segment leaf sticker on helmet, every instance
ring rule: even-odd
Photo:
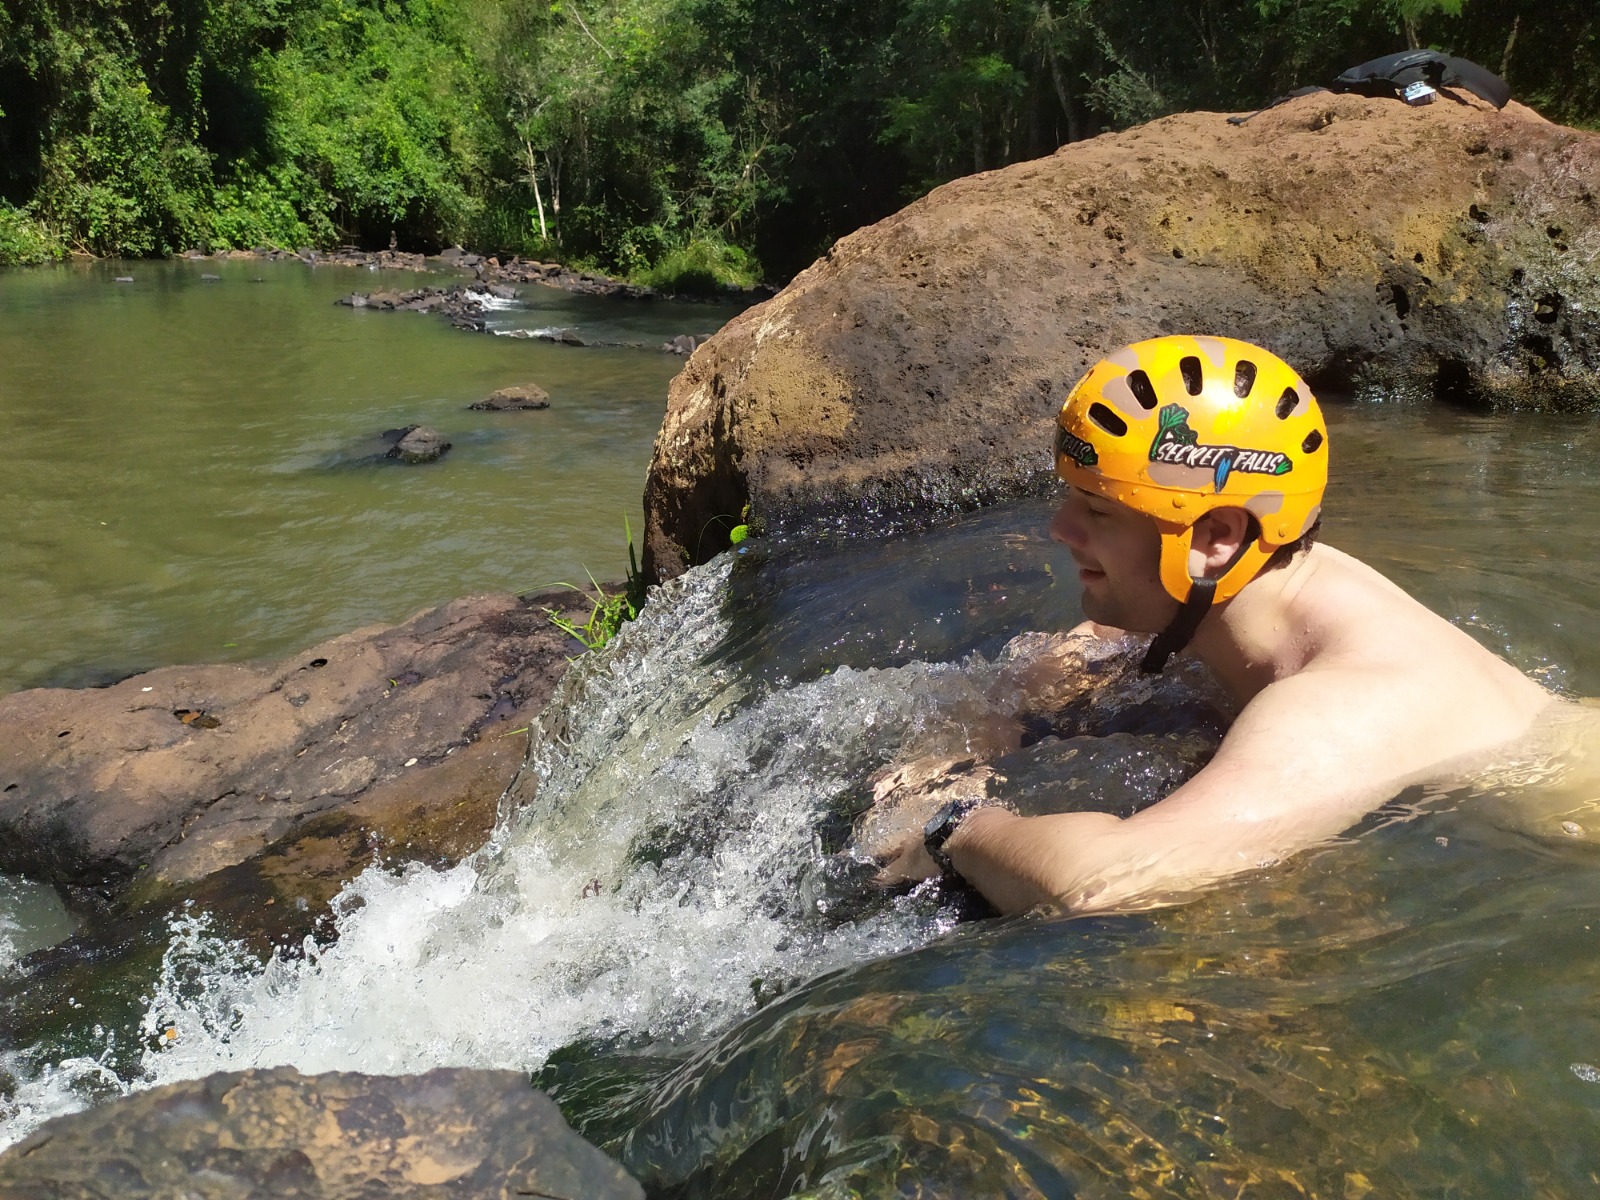
[[[1158,431],[1150,453],[1150,458],[1156,461],[1158,449],[1165,444],[1194,445],[1198,440],[1198,435],[1188,425],[1188,411],[1176,403],[1163,406],[1158,415]]]

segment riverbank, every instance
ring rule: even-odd
[[[328,252],[307,247],[293,250],[277,247],[221,251],[214,255],[193,249],[173,257],[186,261],[234,260],[299,261],[309,266],[346,266],[374,270],[439,271],[470,272],[479,283],[487,285],[539,284],[585,295],[612,296],[639,300],[664,299],[689,302],[717,301],[748,304],[775,294],[777,289],[766,284],[743,287],[719,283],[703,274],[688,273],[674,285],[646,286],[556,262],[524,259],[515,255],[505,261],[453,246],[434,256],[392,249],[372,251],[348,245]]]

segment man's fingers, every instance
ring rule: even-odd
[[[917,883],[941,873],[922,843],[920,835],[906,837],[898,843],[880,860],[883,864],[873,880],[878,887],[888,888]]]

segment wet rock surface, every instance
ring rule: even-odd
[[[710,340],[711,334],[679,334],[661,345],[661,349],[666,352],[675,354],[684,357],[688,357],[700,346]]]
[[[449,1197],[499,1199],[517,1196],[602,1200],[642,1200],[643,1190],[620,1166],[570,1130],[555,1105],[517,1072],[441,1069],[415,1076],[369,1076],[342,1072],[307,1076],[287,1067],[216,1075],[135,1094],[83,1113],[55,1119],[0,1156],[0,1194],[19,1197],[127,1200],[184,1197],[199,1200],[294,1196],[308,1200],[351,1200],[369,1197]]]
[[[88,912],[131,894],[140,900],[185,888],[252,859],[250,886],[236,876],[216,899],[248,894],[255,909],[282,889],[285,910],[321,903],[378,854],[446,861],[476,849],[492,825],[496,803],[520,764],[528,721],[541,709],[578,646],[548,622],[548,608],[582,618],[583,600],[560,591],[524,599],[505,594],[468,597],[422,613],[399,625],[366,627],[277,663],[168,667],[93,689],[33,689],[0,698],[0,870],[51,883]]]
[[[647,481],[645,572],[665,579],[725,548],[702,531],[745,508],[770,531],[889,530],[897,520],[980,506],[1048,483],[1050,424],[1068,386],[1108,348],[1168,332],[1215,332],[1259,342],[1291,361],[1324,392],[1378,385],[1474,406],[1561,410],[1600,406],[1600,326],[1583,316],[1600,304],[1600,280],[1586,267],[1600,252],[1600,135],[1556,126],[1515,102],[1501,112],[1455,92],[1426,107],[1324,92],[1289,101],[1236,128],[1222,114],[1188,113],[1068,146],[1047,158],[951,182],[888,219],[843,239],[775,298],[744,312],[696,352],[674,382]]]
[[[498,389],[483,400],[469,405],[468,409],[483,411],[523,411],[547,409],[550,405],[549,394],[536,384],[525,384]]]
[[[452,444],[436,431],[428,427],[413,425],[385,434],[386,440],[392,438],[393,442],[385,457],[409,464],[422,464],[436,461],[451,448]]]
[[[443,314],[457,327],[477,332],[486,331],[487,325],[483,316],[491,299],[512,299],[516,293],[508,289],[492,289],[479,285],[458,284],[447,287],[426,286],[405,290],[390,289],[364,293],[354,292],[337,300],[336,304],[354,308],[368,308],[380,310]],[[509,295],[496,295],[497,291],[509,292]]]

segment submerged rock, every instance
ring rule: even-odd
[[[202,1200],[291,1195],[309,1200],[451,1196],[466,1200],[526,1196],[583,1198],[587,1200],[642,1200],[643,1190],[620,1166],[568,1128],[554,1102],[532,1088],[522,1072],[441,1068],[416,1076],[372,1076],[340,1072],[310,1076],[284,1067],[221,1074],[138,1093],[97,1108],[53,1120],[0,1157],[0,1195],[119,1200],[182,1196]]]
[[[386,458],[395,459],[408,464],[421,464],[435,461],[451,448],[452,444],[436,431],[426,427],[413,425],[398,431],[400,435],[386,454]]]
[[[549,394],[536,384],[525,384],[498,389],[483,400],[467,405],[470,410],[491,411],[520,411],[545,409],[550,406]]]
[[[679,334],[661,345],[661,349],[666,352],[686,357],[690,355],[701,345],[710,340],[711,334]]]
[[[1570,408],[1600,405],[1600,325],[1584,318],[1600,304],[1600,278],[1586,267],[1600,252],[1600,135],[1556,126],[1516,103],[1498,112],[1468,97],[1417,108],[1386,100],[1323,93],[1297,98],[1234,127],[1219,113],[1185,113],[1066,147],[1050,157],[951,182],[885,220],[843,239],[777,296],[734,319],[692,358],[674,382],[647,481],[645,572],[664,579],[724,548],[701,533],[719,516],[750,510],[772,531],[824,528],[833,521],[880,530],[897,515],[958,510],[1027,491],[1048,480],[1050,424],[1068,386],[1108,348],[1169,332],[1213,332],[1256,341],[1284,356],[1321,389],[1404,383],[1427,394],[1489,407]]]

